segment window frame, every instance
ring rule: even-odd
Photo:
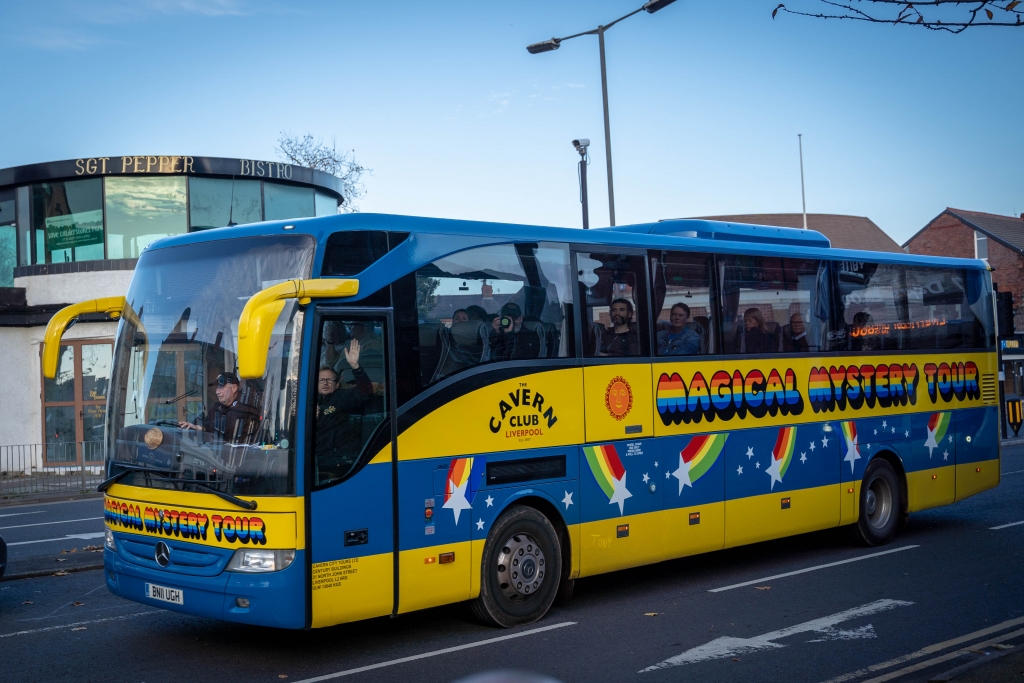
[[[634,363],[649,363],[654,359],[652,297],[650,296],[651,278],[649,248],[593,244],[570,244],[572,273],[574,273],[573,297],[575,310],[573,322],[576,329],[576,357],[586,365]],[[584,336],[587,327],[583,318],[587,310],[586,302],[582,297],[579,277],[581,273],[578,261],[579,254],[616,254],[640,258],[643,263],[643,272],[638,275],[638,283],[643,285],[642,295],[645,300],[634,306],[640,345],[640,355],[629,357],[587,357],[584,352],[586,343]]]
[[[683,362],[687,360],[701,360],[723,356],[721,334],[721,307],[718,271],[718,263],[719,253],[679,249],[653,248],[648,250],[648,291],[651,349],[651,358],[653,362]],[[703,255],[709,260],[709,321],[711,329],[709,331],[709,352],[705,354],[697,354],[688,356],[676,355],[658,355],[657,350],[657,338],[656,321],[661,312],[654,312],[653,294],[656,286],[654,281],[655,273],[651,266],[653,260],[660,260],[664,253],[696,254]]]
[[[95,466],[104,462],[103,439],[92,443],[99,443],[98,447],[91,449],[85,448],[84,427],[84,410],[89,407],[100,407],[106,420],[107,395],[98,400],[87,400],[83,399],[82,346],[109,346],[111,351],[111,371],[113,368],[113,338],[61,340],[60,347],[73,347],[72,401],[47,401],[46,396],[46,379],[42,374],[42,347],[40,344],[40,402],[41,410],[40,421],[43,462],[44,467]],[[47,439],[46,408],[72,407],[75,412],[75,437],[74,441],[76,457],[74,461],[51,461],[48,456],[49,452]],[[89,459],[88,451],[98,454],[99,458]],[[113,387],[108,385],[108,393]]]

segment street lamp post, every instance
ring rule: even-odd
[[[583,229],[589,229],[589,209],[587,179],[588,148],[590,143],[589,139],[582,138],[573,140],[573,144],[580,157],[579,165],[580,189],[580,193],[582,208],[582,219]]]
[[[604,34],[609,29],[616,24],[640,12],[645,11],[652,14],[675,2],[675,0],[650,0],[641,7],[605,25],[600,25],[595,29],[560,38],[554,38],[527,46],[527,50],[533,55],[558,49],[563,41],[585,35],[598,35],[599,44],[604,122],[605,144],[609,208],[609,225],[615,226],[615,214],[609,115]]]

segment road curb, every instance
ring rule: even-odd
[[[13,581],[22,579],[35,578],[47,576],[55,576],[57,571],[61,571],[67,574],[100,569],[104,567],[103,562],[98,563],[67,567],[58,567],[53,569],[41,570],[35,570],[6,574],[0,579],[0,581]]]
[[[71,493],[59,494],[53,494],[31,495],[23,497],[0,497],[0,508],[49,503],[64,502],[102,498],[104,494],[93,492],[73,494]]]

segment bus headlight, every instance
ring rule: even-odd
[[[112,551],[116,551],[116,547],[112,530],[108,528],[105,529],[104,544],[106,548]]]
[[[227,565],[226,571],[250,573],[275,572],[286,568],[294,561],[295,550],[265,550],[237,549]]]

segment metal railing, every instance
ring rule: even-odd
[[[29,444],[0,446],[0,505],[13,503],[30,496],[92,493],[103,479],[102,454],[102,442],[68,442],[53,444]]]

